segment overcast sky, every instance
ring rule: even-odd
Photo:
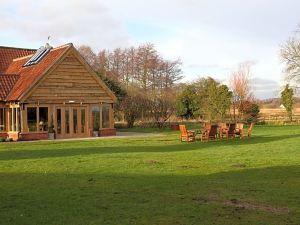
[[[171,1],[163,0],[144,1],[140,0],[37,0],[0,0],[0,45],[20,47],[37,48],[47,42],[47,37],[51,34],[51,44],[55,46],[70,42],[77,46],[84,44],[90,45],[95,51],[120,47],[136,46],[141,43],[150,42],[154,44],[159,52],[167,59],[181,59],[183,63],[183,74],[187,82],[199,77],[211,76],[227,84],[231,72],[240,62],[251,61],[255,62],[252,76],[255,95],[260,98],[277,97],[283,84],[283,66],[280,62],[279,53],[281,45],[292,35],[300,21],[300,0],[175,0]]]

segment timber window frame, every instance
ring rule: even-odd
[[[44,132],[48,131],[49,115],[49,107],[47,106],[27,106],[26,109],[26,121],[27,131],[30,132]]]
[[[101,128],[111,128],[111,104],[102,104],[101,110],[102,108],[102,113],[101,124],[102,124]]]
[[[7,131],[6,120],[6,115],[7,111],[6,113],[6,108],[2,107],[0,109],[0,132],[5,132]]]

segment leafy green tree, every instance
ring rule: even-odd
[[[282,103],[286,110],[290,121],[292,121],[292,113],[294,102],[294,93],[292,87],[291,89],[287,83],[284,89],[281,93],[281,99]]]
[[[218,86],[216,91],[217,95],[215,100],[216,104],[216,108],[217,112],[218,113],[221,120],[224,120],[226,116],[226,113],[229,109],[230,111],[231,100],[233,96],[233,94],[226,85],[221,85],[219,86]]]
[[[213,78],[210,77],[206,78],[202,78],[195,82],[197,98],[197,100],[199,103],[199,110],[202,118],[204,118],[208,120],[212,120],[216,117],[215,104],[216,95],[217,95],[216,91],[218,83],[213,79]]]
[[[178,97],[176,103],[176,111],[177,115],[187,119],[192,118],[199,116],[208,120],[224,120],[226,116],[226,112],[229,110],[231,102],[232,94],[229,90],[227,86],[221,84],[210,77],[206,78],[202,78],[195,82],[187,86]]]
[[[231,102],[232,94],[226,85],[221,85],[221,84],[210,77],[206,78],[203,78],[196,82],[197,90],[198,100],[200,103],[200,112],[204,115],[206,119],[211,120],[224,120],[226,115],[226,111],[229,110]]]
[[[186,86],[176,100],[176,115],[179,117],[187,119],[192,119],[199,115],[199,102],[197,99],[196,88],[194,84],[191,84]]]

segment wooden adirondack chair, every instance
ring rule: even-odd
[[[224,137],[228,138],[228,129],[229,131],[227,124],[225,123],[219,123],[218,127],[219,129],[219,138],[222,139]]]
[[[212,125],[210,124],[212,123],[205,122],[204,125],[203,129],[201,131],[202,133],[208,130],[210,130]]]
[[[227,139],[230,138],[234,138],[235,136],[235,132],[236,124],[232,123],[230,124],[229,125],[227,137]]]
[[[179,125],[180,133],[180,140],[183,141],[189,142],[191,141],[195,141],[195,137],[196,135],[195,131],[190,131],[186,130],[186,126],[184,125]]]
[[[212,139],[216,139],[217,135],[217,131],[218,127],[217,125],[211,125],[210,129],[205,130],[207,131],[202,132],[201,137],[201,141],[206,140],[208,141]]]
[[[251,138],[252,134],[253,126],[254,128],[254,123],[251,123],[249,128],[248,129],[248,138]]]
[[[242,139],[244,138],[244,133],[243,128],[244,124],[242,123],[237,123],[236,126],[235,131],[235,135],[239,136],[241,140]]]

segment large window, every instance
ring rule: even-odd
[[[110,128],[110,105],[108,104],[104,104],[102,107],[102,128]]]
[[[77,116],[77,109],[74,108],[73,111],[73,130],[74,134],[78,133],[78,126],[77,121],[78,123]]]
[[[93,126],[93,131],[99,131],[100,125],[100,107],[98,106],[93,106],[92,109]]]
[[[9,119],[10,131],[19,131],[20,129],[20,123],[21,119],[20,114],[20,109],[18,108],[9,108]]]
[[[70,113],[69,109],[65,109],[65,133],[68,134],[70,133]]]
[[[57,134],[61,134],[62,129],[61,126],[62,125],[61,120],[61,109],[57,109],[56,111],[57,123]]]
[[[40,107],[39,110],[39,130],[42,131],[47,131],[48,129],[48,108],[46,107]]]
[[[10,115],[10,119],[11,131],[16,131],[16,110],[15,108],[11,108],[9,109]]]
[[[28,130],[31,131],[37,131],[37,108],[35,107],[28,107],[27,110],[27,118]]]
[[[85,110],[83,107],[81,110],[81,133],[85,133]]]
[[[5,110],[4,108],[0,108],[0,132],[2,131],[6,131],[6,125],[5,127],[6,121]]]
[[[38,107],[40,108],[34,107],[28,107],[27,110],[27,120],[28,130],[31,131],[47,131],[48,129],[48,107]]]

